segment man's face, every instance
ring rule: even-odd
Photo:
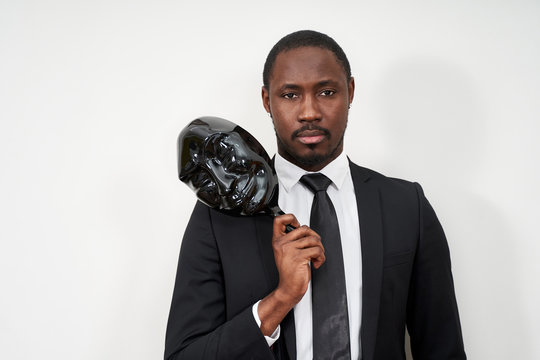
[[[309,171],[318,171],[338,156],[343,151],[343,138],[347,123],[348,109],[354,94],[354,78],[348,81],[343,67],[339,64],[335,55],[329,50],[316,47],[301,47],[280,53],[276,59],[269,80],[269,89],[263,87],[262,92],[263,105],[272,117],[275,129],[279,154],[293,163]]]
[[[259,154],[260,150],[245,131],[239,132],[235,129],[230,129],[214,123],[216,119],[209,119],[207,124],[202,121],[191,126],[190,131],[181,137],[183,141],[180,151],[180,179],[195,190],[199,199],[211,207],[239,212],[249,215],[263,210],[275,184],[274,175],[267,160]]]

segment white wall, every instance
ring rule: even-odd
[[[261,70],[267,52],[280,37],[296,29],[310,28],[326,32],[338,41],[349,56],[357,86],[346,139],[346,150],[356,162],[393,176],[420,181],[446,229],[453,258],[454,275],[466,346],[471,359],[540,359],[539,221],[539,182],[540,3],[536,1],[295,1],[240,2],[200,1],[136,1],[0,0],[0,359],[160,359],[180,242],[195,196],[176,177],[175,139],[182,126],[199,115],[215,115],[231,119],[248,129],[273,153],[275,149],[272,126],[260,103]]]

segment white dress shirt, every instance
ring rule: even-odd
[[[361,321],[362,268],[361,259],[360,232],[356,200],[350,169],[347,157],[343,153],[319,172],[331,179],[333,183],[328,187],[327,192],[336,210],[340,231],[343,253],[349,321],[351,352],[351,359],[358,359],[360,352],[359,334]],[[298,180],[308,172],[289,162],[277,154],[274,163],[279,182],[279,206],[286,213],[291,213],[295,215],[301,225],[305,224],[309,225],[311,208],[314,194]],[[294,313],[297,355],[298,360],[309,360],[313,359],[312,336],[312,296],[310,283],[304,296],[294,308]],[[266,337],[270,346],[279,336],[280,329],[278,326],[272,337]],[[253,306],[254,317],[260,326],[260,321],[257,313],[258,303]]]

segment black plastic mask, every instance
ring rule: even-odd
[[[178,139],[178,160],[179,178],[191,188],[202,202],[213,208],[239,215],[251,215],[259,213],[266,213],[276,216],[281,212],[277,204],[277,178],[268,155],[262,146],[254,137],[241,127],[227,120],[216,117],[201,117],[188,124],[181,132]]]

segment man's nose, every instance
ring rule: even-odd
[[[300,112],[298,118],[299,121],[316,121],[321,119],[321,115],[319,105],[315,96],[316,95],[306,95],[302,97]]]

